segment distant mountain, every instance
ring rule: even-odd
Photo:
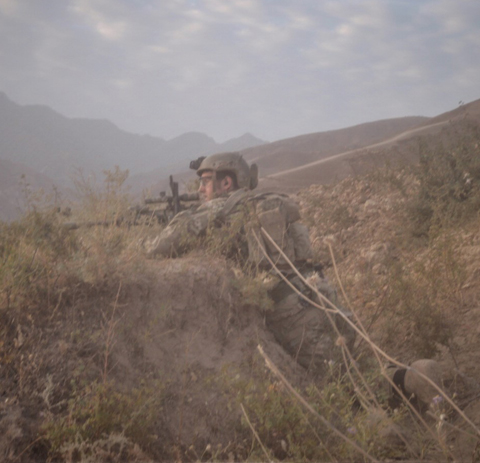
[[[223,143],[218,146],[219,150],[218,152],[239,151],[244,150],[248,148],[265,145],[269,143],[260,140],[251,134],[247,133],[240,137],[233,139]]]
[[[74,167],[80,167],[87,172],[99,173],[105,169],[111,169],[116,165],[123,169],[129,169],[132,174],[160,169],[169,172],[184,168],[186,161],[196,157],[224,150],[227,145],[241,149],[266,143],[252,136],[244,136],[221,144],[204,134],[193,132],[181,135],[169,141],[147,135],[138,135],[125,132],[106,120],[74,119],[67,118],[57,113],[47,106],[21,106],[11,101],[5,94],[0,92],[0,158],[25,164],[43,174],[55,179],[58,184],[68,185]]]
[[[257,138],[250,134],[245,134],[239,138],[232,139],[220,144],[216,143],[214,139],[202,133],[194,132],[190,132],[181,135],[167,142],[166,145],[168,152],[168,157],[173,162],[169,162],[156,169],[152,165],[150,169],[144,169],[144,172],[149,171],[148,173],[154,173],[154,175],[168,175],[171,173],[177,173],[183,171],[190,161],[196,159],[200,156],[227,151],[238,151],[255,146],[260,146],[268,143]]]
[[[290,162],[281,162],[283,152],[276,157],[270,153],[270,158],[257,158],[259,163],[272,162],[272,158],[277,160],[277,168],[268,175],[263,175],[259,186],[259,190],[279,190],[288,193],[292,193],[314,184],[322,184],[331,183],[349,176],[360,175],[386,164],[395,165],[406,164],[418,161],[420,145],[419,140],[423,139],[422,146],[432,146],[440,142],[450,145],[457,141],[461,142],[466,133],[473,128],[480,131],[480,99],[430,119],[423,118],[423,122],[396,134],[390,132],[391,135],[366,146],[354,148],[350,145],[346,145],[347,149],[331,152],[307,163],[291,166]],[[256,155],[263,152],[262,146],[257,149],[253,149],[246,152]],[[371,123],[375,126],[380,123]]]
[[[247,149],[244,152],[244,157],[251,162],[257,163],[263,177],[285,170],[306,164],[346,151],[365,147],[401,133],[429,120],[425,117],[402,117],[404,118],[389,119],[365,123],[351,127],[337,130],[302,135]]]
[[[172,145],[181,142],[183,147],[190,146],[190,150],[183,148],[182,154],[176,157],[177,161],[165,167],[151,170],[152,171],[132,175],[128,180],[128,185],[131,186],[134,194],[138,194],[144,190],[149,189],[157,193],[168,190],[168,178],[170,174],[175,174],[176,180],[180,180],[180,183],[191,176],[191,171],[187,171],[190,161],[196,159],[200,156],[214,152],[241,151],[254,146],[260,146],[268,144],[248,133],[236,138],[215,146],[215,150],[212,150],[212,139],[202,134],[192,132],[180,136],[170,141]],[[173,146],[170,151],[175,152]]]
[[[186,133],[168,141],[159,138],[129,134],[107,121],[65,118],[49,108],[41,106],[18,106],[0,92],[0,220],[12,217],[20,206],[18,180],[21,173],[27,172],[32,179],[32,185],[47,186],[52,184],[51,177],[58,183],[68,184],[68,174],[74,165],[79,165],[85,170],[98,172],[102,169],[112,169],[116,164],[131,171],[128,183],[133,194],[138,195],[147,189],[154,195],[168,188],[168,176],[173,173],[182,190],[195,175],[188,168],[189,161],[201,155],[225,151],[241,151],[247,161],[258,163],[260,175],[259,191],[274,190],[292,193],[316,183],[330,183],[347,176],[361,174],[386,162],[405,163],[418,160],[418,137],[426,137],[433,142],[463,136],[456,128],[457,123],[468,122],[480,127],[480,100],[462,106],[433,118],[415,116],[371,122],[333,131],[313,133],[267,143],[249,134],[218,144],[209,136],[196,132]]]
[[[307,134],[247,148],[241,150],[244,157],[249,163],[255,162],[259,166],[260,184],[261,189],[265,184],[268,188],[292,192],[298,190],[297,183],[291,185],[288,178],[272,181],[271,178],[283,172],[302,167],[316,161],[330,157],[349,150],[365,148],[371,145],[400,134],[429,121],[429,118],[416,116],[412,116],[366,123],[342,129],[330,131]],[[160,170],[134,176],[130,180],[134,192],[138,193],[143,188],[148,188],[156,192],[168,189],[168,183],[166,178]],[[193,176],[192,172],[185,170],[176,176],[180,183],[186,184]],[[326,175],[332,182],[335,177],[335,172],[326,172],[321,177],[324,183]],[[305,174],[307,178],[305,185],[315,183],[314,177],[307,172]]]
[[[307,134],[281,140],[242,150],[242,154],[250,163],[255,162],[259,167],[260,180],[258,190],[263,191],[269,190],[294,193],[313,184],[330,183],[348,176],[362,174],[387,162],[396,164],[414,162],[418,159],[418,141],[421,136],[433,143],[445,139],[463,136],[457,129],[459,123],[470,123],[480,127],[480,99],[432,118],[416,116],[390,119],[366,123],[338,130]],[[146,175],[139,175],[132,178],[133,191],[138,192],[148,187],[155,192],[168,189],[167,179],[161,176],[161,171]],[[186,170],[175,176],[181,185],[186,185],[195,174]]]

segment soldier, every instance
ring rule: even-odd
[[[148,255],[169,257],[181,255],[206,235],[210,229],[230,227],[232,233],[225,234],[232,243],[227,247],[240,263],[256,271],[269,271],[274,284],[269,285],[269,294],[274,303],[274,308],[266,313],[266,323],[279,343],[300,365],[316,374],[321,374],[331,362],[342,359],[341,346],[351,349],[355,340],[354,330],[342,315],[329,313],[312,305],[291,288],[290,284],[312,301],[322,305],[316,293],[307,286],[292,268],[288,261],[292,262],[308,283],[340,310],[345,313],[339,305],[336,292],[322,275],[321,266],[312,262],[312,252],[308,229],[299,221],[300,215],[298,205],[288,196],[274,193],[253,194],[252,190],[257,186],[258,176],[256,165],[249,166],[238,152],[211,155],[190,164],[195,168],[200,181],[199,191],[203,204],[195,210],[187,210],[177,214],[159,236],[147,244]],[[396,385],[409,396],[414,395],[423,398],[422,392],[425,386],[414,374],[394,369],[390,372]],[[434,370],[432,361],[427,360],[417,366],[429,365],[425,373],[438,383],[437,375],[429,374]],[[280,271],[289,283],[277,275]]]
[[[306,296],[319,303],[316,294],[302,281],[268,237],[261,234],[262,227],[307,280],[315,285],[321,293],[337,306],[336,292],[330,287],[321,273],[321,268],[311,262],[312,252],[307,228],[299,222],[300,216],[298,206],[286,195],[267,193],[254,195],[252,191],[257,185],[257,165],[249,166],[238,152],[215,154],[204,158],[197,167],[200,184],[198,191],[204,203],[195,210],[182,211],[175,217],[160,235],[146,245],[148,255],[169,257],[181,255],[191,247],[195,239],[202,239],[209,229],[219,227],[239,227],[228,236],[235,242],[228,248],[241,263],[257,271],[270,271],[275,282],[269,292],[275,307],[266,314],[266,322],[280,345],[304,367],[318,373],[322,372],[329,362],[339,359],[341,352],[336,343],[339,331],[344,337],[344,341],[351,347],[354,339],[353,331],[341,317],[329,314],[311,305],[294,291],[272,268],[271,261],[291,284]]]
[[[146,244],[147,254],[150,257],[160,256],[171,257],[183,254],[191,244],[193,238],[199,238],[205,235],[208,228],[216,226],[220,223],[220,216],[224,217],[228,216],[233,212],[238,212],[238,203],[247,195],[248,191],[253,189],[257,186],[256,166],[251,169],[239,153],[221,153],[204,158],[199,158],[198,162],[191,162],[196,168],[200,183],[198,191],[202,201],[201,206],[194,210],[190,209],[178,213],[159,236]]]

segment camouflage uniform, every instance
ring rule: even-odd
[[[348,323],[338,315],[330,314],[310,304],[290,288],[285,281],[281,281],[270,291],[270,295],[274,302],[274,309],[266,314],[266,322],[279,344],[305,368],[319,374],[326,369],[331,362],[337,363],[342,361],[342,355],[341,350],[337,343],[338,333],[342,336],[347,347],[352,349],[355,338],[355,333]],[[336,292],[317,271],[305,269],[301,273],[307,281],[340,310],[347,313],[339,304]],[[295,274],[287,279],[303,294],[320,306],[324,305],[317,295]],[[332,327],[335,323],[336,330]]]
[[[350,326],[339,316],[330,314],[311,305],[295,292],[275,272],[265,256],[266,253],[293,285],[302,293],[315,302],[321,304],[314,292],[306,286],[290,267],[282,256],[267,239],[262,238],[260,227],[266,230],[305,277],[309,279],[323,295],[338,307],[336,292],[331,288],[321,274],[321,270],[308,263],[311,258],[311,247],[307,228],[298,221],[300,217],[298,208],[292,200],[283,195],[272,194],[254,195],[244,188],[207,202],[194,211],[190,210],[179,213],[156,239],[147,244],[147,251],[150,256],[178,256],[187,250],[192,243],[190,239],[203,237],[211,227],[228,227],[240,216],[241,230],[237,230],[229,236],[237,250],[237,256],[243,256],[243,262],[258,270],[271,271],[278,283],[269,291],[275,307],[266,314],[266,323],[281,346],[305,368],[321,373],[328,362],[338,360],[341,356],[341,350],[336,345],[338,334],[331,324],[336,324],[337,329],[345,338],[347,344],[350,348],[354,340],[354,333]]]
[[[176,215],[159,236],[146,243],[147,256],[151,257],[158,256],[168,257],[182,255],[188,248],[192,238],[198,238],[205,234],[209,226],[212,226],[217,221],[219,212],[223,209],[229,196],[225,196],[210,201],[201,205],[195,210],[190,209],[181,212]]]

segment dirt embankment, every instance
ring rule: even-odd
[[[302,371],[278,345],[264,326],[262,310],[244,302],[234,275],[226,261],[203,257],[150,262],[149,275],[135,285],[126,285],[108,290],[92,299],[84,298],[73,302],[64,313],[52,313],[48,319],[31,313],[1,316],[5,336],[1,344],[2,362],[0,378],[0,451],[4,461],[44,461],[51,450],[44,439],[46,421],[55,422],[55,416],[70,412],[71,419],[56,425],[68,438],[71,427],[81,434],[84,428],[73,426],[76,411],[71,405],[91,397],[93,383],[114,382],[121,390],[130,391],[151,384],[159,395],[161,406],[156,413],[151,427],[143,431],[153,439],[147,450],[159,461],[178,459],[194,460],[208,448],[228,449],[230,443],[236,442],[236,450],[226,450],[222,458],[242,459],[245,455],[234,453],[240,451],[243,431],[239,427],[241,408],[228,388],[231,379],[250,381],[260,363],[257,348],[259,343],[290,379],[298,384],[302,379]],[[126,445],[123,455],[134,461],[146,461],[131,449]],[[121,417],[123,427],[134,418],[127,415]],[[139,406],[138,413],[143,413],[147,403]]]

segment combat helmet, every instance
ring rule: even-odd
[[[199,176],[206,170],[210,170],[214,172],[230,172],[235,174],[237,182],[239,188],[243,188],[254,189],[258,183],[258,168],[256,164],[248,165],[239,152],[224,152],[211,155],[204,158],[199,164],[196,171]]]

